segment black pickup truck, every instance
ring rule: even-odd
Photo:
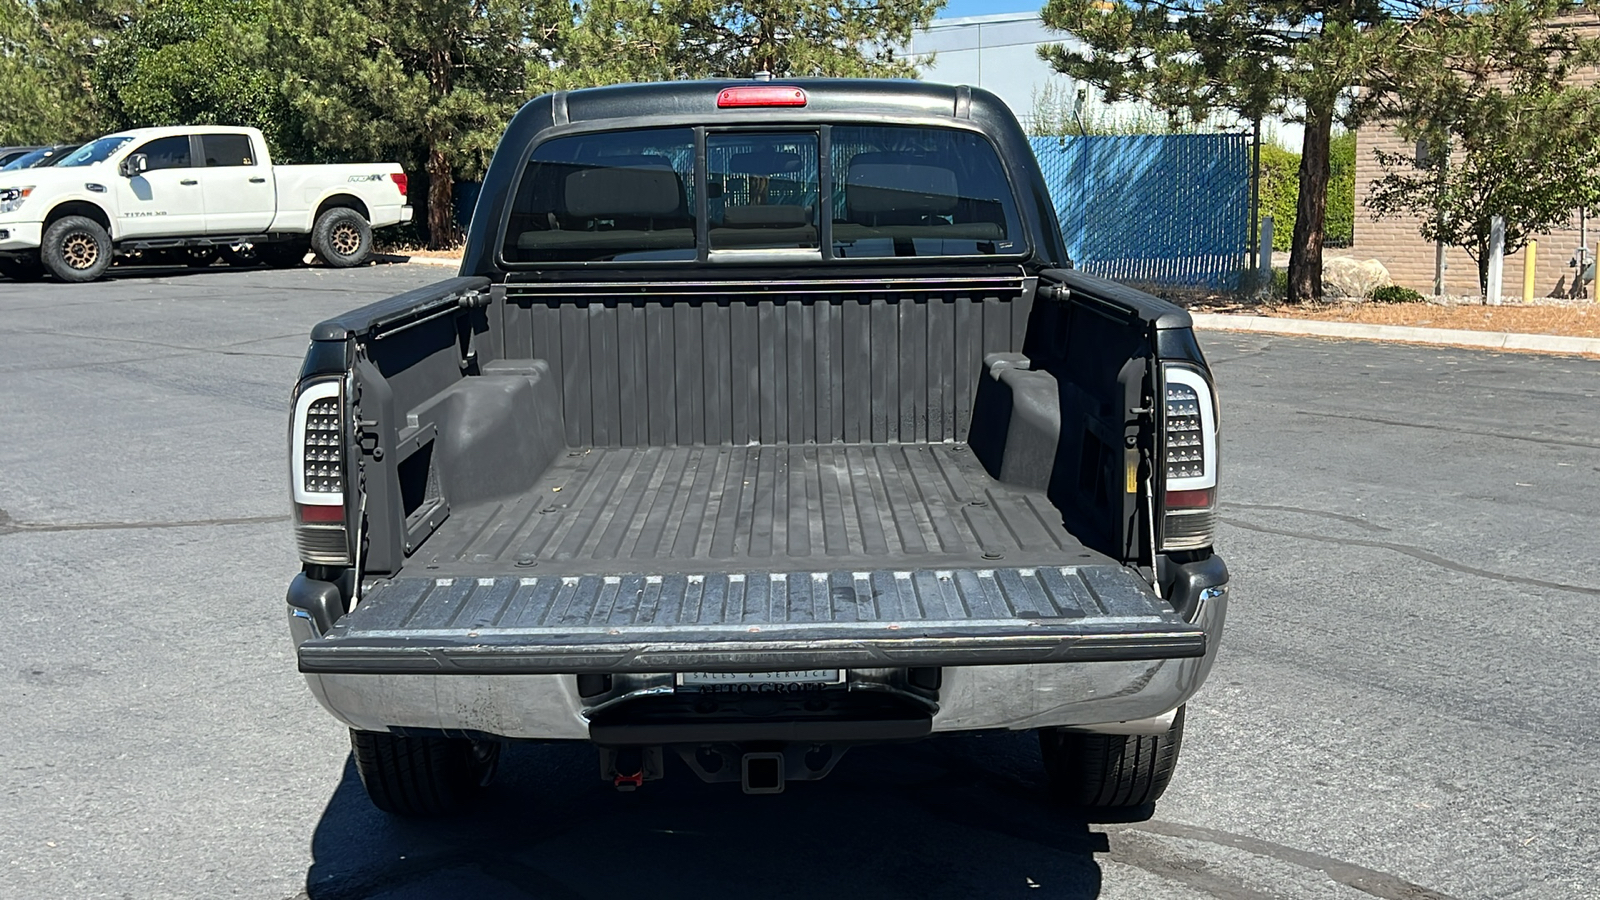
[[[286,596],[299,666],[319,701],[352,731],[355,761],[373,802],[392,813],[428,815],[455,807],[488,782],[504,740],[586,740],[598,747],[602,777],[627,790],[664,775],[674,755],[701,778],[761,794],[827,775],[850,746],[985,729],[1038,730],[1049,776],[1066,803],[1101,808],[1143,807],[1162,794],[1177,758],[1185,703],[1208,676],[1224,626],[1227,570],[1212,550],[1218,469],[1217,398],[1187,313],[1150,295],[1071,269],[1047,189],[1020,126],[1000,100],[980,89],[896,81],[796,80],[631,85],[548,95],[528,103],[511,121],[487,174],[459,276],[318,324],[293,395],[289,451],[296,541],[304,566]]]

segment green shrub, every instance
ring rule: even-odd
[[[1273,268],[1272,273],[1272,280],[1269,295],[1270,299],[1278,301],[1286,301],[1288,297],[1288,273],[1286,268]]]
[[[1412,303],[1423,302],[1424,298],[1420,293],[1412,289],[1397,285],[1387,285],[1373,290],[1369,295],[1369,299],[1375,302],[1388,303]]]
[[[1273,143],[1263,142],[1261,149],[1260,216],[1274,218],[1273,249],[1280,251],[1289,251],[1297,213],[1300,155]],[[1330,173],[1325,220],[1325,247],[1350,247],[1353,241],[1356,141],[1354,131],[1333,136],[1330,145]]]
[[[1260,216],[1273,218],[1273,249],[1280,251],[1290,250],[1298,196],[1298,171],[1300,156],[1273,143],[1264,142],[1261,147]]]
[[[1355,132],[1347,132],[1332,138],[1330,146],[1330,173],[1325,220],[1325,245],[1331,247],[1350,247],[1353,243],[1356,143]]]

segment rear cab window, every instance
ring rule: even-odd
[[[686,128],[594,133],[545,141],[536,148],[517,189],[502,249],[507,263],[696,260],[696,223],[693,211],[694,133]]]
[[[992,145],[982,137],[968,132],[919,127],[839,127],[832,128],[832,169],[835,177],[831,201],[833,255],[838,258],[876,258],[900,256],[953,256],[1011,254],[1022,244],[1020,223],[1009,182]]]
[[[739,133],[707,134],[708,240],[711,251],[755,249],[820,249],[819,206],[819,142],[817,132],[785,133]]]
[[[842,124],[787,128],[663,128],[608,131],[553,138],[535,146],[517,187],[501,244],[503,261],[513,268],[547,263],[646,262],[757,259],[770,252],[842,261],[913,257],[974,257],[1021,256],[1029,250],[1013,188],[993,144],[980,134],[937,126],[862,126]]]

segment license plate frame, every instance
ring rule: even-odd
[[[766,672],[680,672],[675,674],[675,685],[678,690],[709,692],[781,692],[797,690],[812,690],[844,684],[844,669],[812,669],[808,670],[786,670]]]

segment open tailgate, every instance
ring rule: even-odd
[[[300,671],[323,674],[497,674],[740,671],[1142,660],[1201,656],[1207,648],[1204,631],[1179,617],[1130,569],[1104,566],[710,574],[551,575],[516,577],[402,577],[378,584],[326,634],[299,646]]]

